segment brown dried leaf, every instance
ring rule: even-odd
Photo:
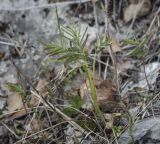
[[[89,82],[87,79],[80,87],[80,95],[82,99],[83,99],[85,95],[89,95],[85,93],[87,92],[85,91],[88,91],[89,87]],[[94,77],[94,82],[96,87],[98,87],[103,80],[99,75],[97,72],[95,72]]]
[[[8,109],[9,112],[13,112],[13,111],[21,109],[23,106],[22,98],[18,93],[14,92],[10,92],[8,91],[7,93],[8,97],[7,101]]]
[[[113,53],[115,53],[121,51],[120,45],[119,41],[118,41],[114,38],[112,38],[112,47]]]
[[[120,43],[119,42],[116,38],[112,37],[111,39],[111,43],[113,44],[111,44],[113,52],[114,53],[121,51]],[[105,53],[109,52],[109,47],[108,47],[102,50],[104,51],[101,51]]]
[[[46,79],[40,79],[36,87],[36,88],[39,92],[39,93],[43,94],[42,95],[46,93],[46,89],[45,88],[48,83]]]
[[[91,101],[91,98],[90,91],[86,82],[82,84],[80,88],[80,95],[81,97],[84,101],[84,103],[82,107],[83,108],[88,110],[92,110],[93,109]]]
[[[119,110],[123,110],[127,107],[126,106],[123,102],[111,101],[101,101],[100,104],[100,108],[103,113],[116,113],[118,109],[119,112]]]
[[[92,110],[91,95],[90,96],[89,82],[87,79],[86,82],[83,83],[80,87],[80,95],[81,97],[84,101],[84,105],[82,107],[85,109]],[[98,74],[98,73],[95,72],[94,77],[94,82],[96,87],[98,87],[103,80],[102,79]]]
[[[24,105],[23,102],[22,98],[17,92],[13,92],[7,89],[6,92],[8,96],[7,101],[8,108],[7,106],[7,108],[8,110],[3,111],[3,115],[4,113],[5,117],[9,117],[9,119],[13,119],[12,120],[20,117],[26,114],[26,112],[25,108],[27,108],[27,105]]]
[[[142,5],[142,1],[132,0],[130,5],[126,8],[123,14],[124,16],[124,21],[127,22],[131,21],[136,15],[136,18],[144,16],[148,14],[151,8],[151,4],[150,0],[144,0],[144,2]]]
[[[24,108],[20,110],[9,115],[8,115],[10,119],[14,120],[15,119],[19,118],[26,115],[29,111],[28,109],[27,112],[25,108]]]
[[[36,87],[36,88],[40,94],[44,96],[46,93],[47,92],[45,88],[48,83],[46,79],[43,79],[39,80],[39,81]],[[32,106],[36,106],[38,104],[38,100],[40,100],[32,94],[31,96],[31,100],[30,103]]]
[[[100,107],[102,102],[114,101],[114,95],[116,94],[116,90],[115,86],[111,80],[103,80],[99,77],[98,79],[97,75],[95,78],[96,90],[97,97],[97,101]],[[91,98],[89,86],[89,82],[87,80],[86,83],[83,84],[80,88],[80,95],[84,101],[85,102],[85,106],[82,108],[85,108],[91,110],[92,108],[91,102]]]
[[[80,87],[80,92],[79,90],[81,98],[84,99],[84,98],[87,94],[85,93],[89,91],[88,90],[86,83],[83,83]]]
[[[114,95],[116,94],[116,90],[115,86],[111,80],[105,80],[101,82],[99,86],[98,86],[96,91],[97,93],[97,100],[99,104],[103,101],[103,102],[106,101],[114,101]]]

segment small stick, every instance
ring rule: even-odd
[[[108,67],[109,59],[108,57],[106,63],[105,67],[103,79],[106,80]]]
[[[144,60],[143,59],[143,64],[142,64],[145,76],[145,78],[149,89],[150,91],[151,87],[148,80],[146,72],[146,69],[144,64]]]
[[[114,67],[114,74],[116,86],[119,96],[120,96],[120,93],[118,79],[118,73],[117,64],[116,57],[113,51],[112,45],[109,45],[110,50],[110,54]],[[107,35],[110,39],[109,25],[109,21],[108,10],[108,5],[109,1],[105,0],[105,8],[107,19]]]
[[[55,8],[57,6],[62,6],[60,7],[68,5],[75,4],[83,3],[91,1],[92,0],[73,0],[75,1],[60,2],[55,3],[51,4],[47,4],[36,6],[32,6],[17,8],[0,8],[0,11],[10,11],[15,12],[20,11],[24,11],[38,9],[51,8]]]
[[[15,63],[14,62],[12,58],[11,60],[13,64],[17,70],[18,72],[22,74],[23,77],[24,75],[24,77],[34,90],[35,91],[31,91],[31,93],[40,98],[46,103],[46,105],[56,112],[60,115],[73,126],[75,127],[80,131],[86,135],[89,133],[86,131],[75,122],[69,117],[62,112],[59,110],[61,109],[59,109],[51,104],[51,103],[47,101],[45,97],[43,95],[39,94],[38,90],[36,89],[27,77],[27,75],[26,77]]]

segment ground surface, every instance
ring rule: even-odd
[[[98,142],[102,143],[110,141],[110,143],[116,140],[119,143],[131,143],[133,139],[138,143],[146,142],[147,143],[159,143],[159,129],[154,126],[159,123],[158,119],[153,119],[154,116],[159,116],[159,68],[160,36],[159,1],[145,0],[145,4],[137,14],[134,20],[133,11],[137,9],[137,1],[132,0],[130,4],[124,0],[118,1],[114,4],[110,2],[108,7],[108,11],[106,14],[103,5],[105,3],[95,3],[82,1],[80,4],[68,5],[67,2],[75,3],[72,1],[62,1],[57,4],[58,13],[56,13],[55,2],[51,0],[29,0],[31,1],[21,0],[14,1],[8,0],[1,0],[0,11],[0,108],[1,112],[0,137],[0,143],[36,143],[67,143],[69,144],[77,142],[84,143],[91,143]],[[63,63],[52,62],[50,59],[56,59],[56,56],[50,57],[45,49],[45,44],[53,43],[60,44],[60,34],[58,30],[57,16],[61,26],[75,26],[80,27],[80,33],[83,34],[87,27],[87,37],[85,46],[89,55],[89,61],[91,64],[96,57],[96,75],[94,76],[96,85],[98,103],[107,120],[106,126],[102,126],[103,132],[99,130],[99,126],[94,124],[101,123],[96,119],[89,99],[86,95],[86,78],[80,69],[68,76],[61,85],[59,76],[64,76],[71,68],[78,67],[76,63],[71,65],[68,70]],[[96,41],[110,33],[111,39],[111,48],[103,45],[101,51],[95,56]],[[18,94],[12,90],[8,90],[7,82],[22,85],[24,91]],[[63,109],[67,104],[82,112],[73,112],[73,110]],[[130,129],[124,133],[118,138],[128,123]],[[129,125],[130,121],[127,119],[130,115],[136,122],[130,124],[134,127]],[[116,113],[121,114],[121,118],[115,117]],[[52,89],[43,90],[46,85]],[[129,130],[135,128],[131,136]],[[80,96],[84,98],[82,106]],[[81,132],[87,129],[87,134]],[[65,46],[70,43],[64,42]],[[146,127],[144,130],[139,127]],[[72,119],[77,123],[72,123]],[[35,88],[40,92],[38,94]],[[87,117],[91,117],[92,121]],[[106,24],[109,20],[109,25]]]

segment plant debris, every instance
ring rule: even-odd
[[[5,144],[14,143],[77,143],[159,143],[159,129],[155,128],[160,114],[159,94],[160,90],[160,63],[159,56],[160,50],[159,17],[159,0],[112,0],[88,0],[68,1],[60,0],[56,2],[51,0],[38,1],[40,0],[12,2],[6,0],[2,0],[0,7],[1,12],[0,21],[0,89],[0,118],[1,122],[0,129],[0,142]],[[147,127],[142,133],[142,127]]]

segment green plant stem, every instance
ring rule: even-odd
[[[93,101],[93,105],[95,109],[96,114],[99,116],[101,115],[101,113],[97,102],[97,98],[95,84],[93,78],[93,74],[90,70],[87,64],[86,63],[84,67],[85,71],[85,72],[89,81],[90,90],[91,92],[91,96]]]
[[[93,76],[95,74],[95,70],[96,60],[96,55],[97,57],[96,51],[94,56],[93,63]]]

